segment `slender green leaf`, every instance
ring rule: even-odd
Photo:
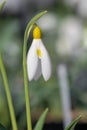
[[[0,126],[0,130],[6,130],[6,129],[1,123]]]
[[[45,120],[46,116],[48,112],[48,107],[42,114],[39,119],[34,129],[35,130],[42,130]]]
[[[69,126],[65,128],[67,129],[64,130],[74,130],[74,128],[79,121],[81,117],[81,114],[80,116],[75,119],[75,120],[71,122]]]
[[[0,4],[0,12],[2,10],[6,2],[6,0],[5,0],[1,3]]]

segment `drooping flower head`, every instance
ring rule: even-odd
[[[40,28],[37,26],[36,26],[33,31],[33,40],[27,55],[27,65],[28,79],[31,81],[33,79],[37,80],[41,75],[42,74],[46,82],[50,77],[51,75],[51,64],[49,55],[41,39],[42,35]]]

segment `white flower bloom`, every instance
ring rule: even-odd
[[[37,27],[36,26],[36,31],[34,28],[33,36],[34,38],[30,48],[27,55],[27,67],[28,77],[30,81],[33,79],[37,80],[41,75],[42,74],[46,82],[50,77],[51,75],[51,64],[50,60],[49,55],[40,37],[41,37],[41,33],[39,28]]]

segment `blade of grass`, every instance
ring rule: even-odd
[[[34,129],[35,130],[42,130],[46,117],[46,116],[48,112],[48,107],[42,114],[39,119]]]
[[[13,130],[17,130],[17,125],[14,111],[12,100],[10,91],[8,81],[7,76],[4,65],[1,54],[0,55],[0,69],[2,76],[4,84],[4,88],[6,93],[8,104],[10,114],[12,126],[13,128]]]
[[[0,68],[2,76],[4,82],[4,86],[7,98],[8,105],[11,119],[11,123],[12,123],[13,130],[17,130],[18,129],[17,126],[15,115],[13,105],[10,91],[8,81],[7,76],[4,65],[1,54],[0,52]],[[1,3],[0,4],[0,12],[2,10],[6,2],[6,0],[5,0]],[[4,128],[1,124],[0,127],[1,130],[3,129],[4,130]]]
[[[81,114],[80,116],[75,119],[75,120],[70,123],[70,125],[68,125],[68,128],[67,126],[65,130],[74,130],[74,128],[81,118]]]

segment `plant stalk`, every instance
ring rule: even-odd
[[[27,72],[26,59],[27,46],[27,42],[25,38],[24,37],[24,41],[23,54],[23,65],[24,79],[24,83],[25,95],[26,105],[26,109],[27,123],[27,128],[28,130],[32,130],[31,116],[30,105],[30,101],[29,92],[29,88],[28,79]],[[29,29],[28,34],[29,34],[33,26],[32,24],[31,27]]]

